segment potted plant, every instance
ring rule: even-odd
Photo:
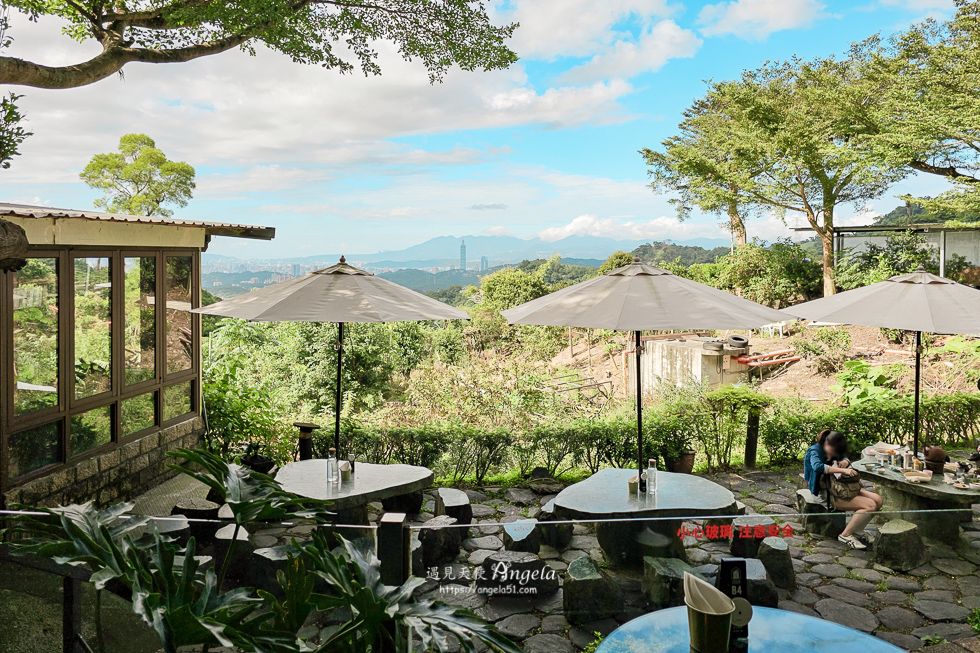
[[[696,452],[692,447],[691,437],[685,425],[678,415],[660,415],[652,425],[651,434],[667,471],[678,473],[692,474],[695,462]]]
[[[245,455],[241,459],[242,464],[259,473],[268,475],[275,466],[275,461],[260,453],[260,444],[251,441],[247,446]]]

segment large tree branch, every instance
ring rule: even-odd
[[[959,181],[969,183],[980,183],[980,179],[971,175],[961,172],[953,166],[937,166],[923,161],[913,160],[908,164],[913,169],[935,175],[942,176]]]
[[[25,85],[40,88],[61,89],[85,86],[101,80],[121,70],[124,65],[132,62],[155,63],[174,63],[187,62],[201,57],[220,53],[247,42],[252,35],[238,34],[221,39],[186,47],[170,49],[158,49],[119,47],[113,46],[88,61],[76,65],[56,67],[46,66],[11,57],[0,57],[0,84]]]

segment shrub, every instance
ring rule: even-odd
[[[878,399],[896,396],[896,392],[894,388],[897,379],[888,368],[881,366],[871,366],[866,360],[847,361],[843,365],[843,370],[836,376],[837,384],[831,386],[830,390],[842,394],[841,403],[852,405],[874,399]]]
[[[774,401],[770,409],[765,412],[760,422],[760,436],[771,463],[777,464],[800,460],[807,447],[814,442],[815,436],[821,429],[822,411],[817,410],[808,402],[799,398],[788,398]]]
[[[705,395],[705,401],[693,410],[690,416],[695,435],[707,460],[708,469],[727,469],[731,467],[732,454],[736,443],[740,438],[744,440],[749,410],[762,410],[770,404],[771,399],[744,386],[731,385],[722,387]]]
[[[807,360],[815,361],[820,372],[827,373],[836,373],[840,371],[849,356],[851,348],[851,335],[846,329],[822,327],[814,329],[807,329],[801,332],[791,343],[799,356]]]

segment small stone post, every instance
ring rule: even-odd
[[[312,441],[312,432],[322,427],[320,425],[303,422],[297,422],[293,425],[299,429],[299,460],[308,460],[313,458]]]

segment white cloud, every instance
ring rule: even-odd
[[[881,0],[882,6],[896,6],[915,11],[935,9],[951,9],[955,8],[955,4],[954,0]]]
[[[662,216],[645,222],[631,221],[623,221],[614,217],[600,218],[593,214],[585,214],[575,218],[565,225],[558,227],[552,227],[541,230],[536,235],[548,243],[572,236],[594,236],[625,240],[653,239],[658,240],[671,239],[680,240],[704,237],[715,238],[724,237],[717,226],[700,222],[683,222],[672,216]]]
[[[443,84],[429,85],[426,69],[417,62],[405,62],[390,48],[381,49],[382,76],[342,75],[313,66],[304,66],[260,47],[254,57],[237,50],[183,64],[164,65],[130,64],[122,78],[116,75],[86,87],[69,90],[24,89],[21,105],[35,134],[23,144],[23,154],[4,175],[5,184],[78,184],[77,174],[93,154],[114,149],[122,133],[147,132],[169,156],[198,166],[202,192],[235,194],[237,188],[281,187],[327,176],[325,172],[289,170],[300,167],[372,165],[384,167],[466,164],[493,159],[507,148],[454,148],[442,151],[417,150],[389,140],[404,136],[538,124],[551,128],[610,123],[629,119],[618,102],[634,88],[622,81],[540,88],[530,84],[521,65],[488,73],[451,71]],[[9,54],[42,63],[60,64],[81,61],[95,53],[91,43],[78,44],[61,35],[59,21],[48,18],[34,24],[15,13],[10,33],[16,38]],[[205,167],[230,167],[239,170],[209,182]]]
[[[487,235],[498,236],[507,236],[511,235],[511,231],[508,227],[500,225],[489,227],[483,230],[483,233]]]
[[[627,79],[641,73],[657,71],[671,59],[693,57],[703,42],[693,31],[682,28],[672,20],[664,20],[657,23],[643,33],[639,40],[618,40],[604,51],[596,55],[588,62],[572,69],[562,76],[562,80],[573,81],[613,78]]]
[[[744,39],[763,40],[773,33],[779,31],[809,26],[816,20],[824,16],[825,6],[817,0],[734,0],[706,6],[701,10],[698,21],[703,26],[701,31],[705,36],[734,35]]]
[[[499,1],[492,12],[496,21],[516,21],[521,24],[514,36],[512,47],[523,58],[551,60],[561,57],[583,57],[593,55],[605,49],[621,37],[621,24],[631,17],[643,23],[672,15],[676,10],[663,0],[513,0],[506,8]]]

